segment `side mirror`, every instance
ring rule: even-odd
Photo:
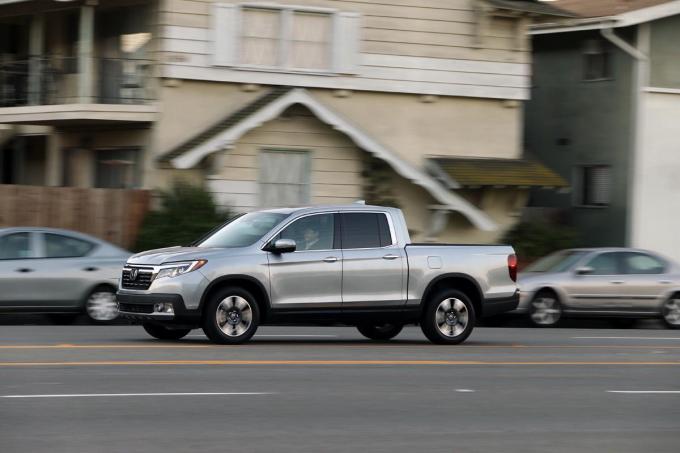
[[[583,266],[583,267],[576,268],[575,273],[578,275],[585,275],[592,274],[594,270],[592,267],[587,266]]]
[[[278,239],[272,243],[268,249],[271,252],[277,254],[288,253],[296,251],[296,242],[291,239]]]

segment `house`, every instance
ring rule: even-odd
[[[582,16],[562,23],[544,23],[531,29],[534,65],[531,99],[527,104],[525,123],[526,150],[568,181],[573,190],[568,194],[544,191],[532,197],[532,205],[555,207],[565,211],[588,246],[632,246],[655,250],[680,260],[680,191],[676,183],[680,168],[680,137],[677,132],[680,116],[680,19],[680,1],[642,0],[638,1],[606,0],[595,2],[580,0],[560,0],[556,5]]]
[[[60,186],[166,188],[177,177],[207,186],[219,204],[239,211],[286,205],[345,203],[360,199],[402,206],[415,238],[464,242],[495,241],[516,223],[532,186],[554,191],[567,183],[537,161],[522,160],[523,105],[529,97],[531,56],[526,30],[532,22],[552,21],[573,15],[538,0],[370,0],[359,2],[336,0],[150,0],[0,1],[0,122],[3,126],[2,182],[6,184],[42,184]]]

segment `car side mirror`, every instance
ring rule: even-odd
[[[296,242],[291,239],[276,239],[267,250],[271,252],[277,254],[288,253],[296,251]]]
[[[587,266],[583,266],[576,269],[575,272],[578,275],[585,275],[592,274],[594,271],[595,270],[591,267]]]

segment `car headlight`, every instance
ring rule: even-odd
[[[204,266],[207,262],[207,260],[195,260],[195,261],[172,263],[161,268],[155,278],[157,279],[167,277],[171,278],[197,270]]]

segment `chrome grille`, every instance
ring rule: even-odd
[[[128,289],[134,289],[143,290],[148,289],[152,281],[152,270],[147,268],[125,268],[122,273],[122,287]],[[132,279],[131,273],[136,272],[136,278]]]

